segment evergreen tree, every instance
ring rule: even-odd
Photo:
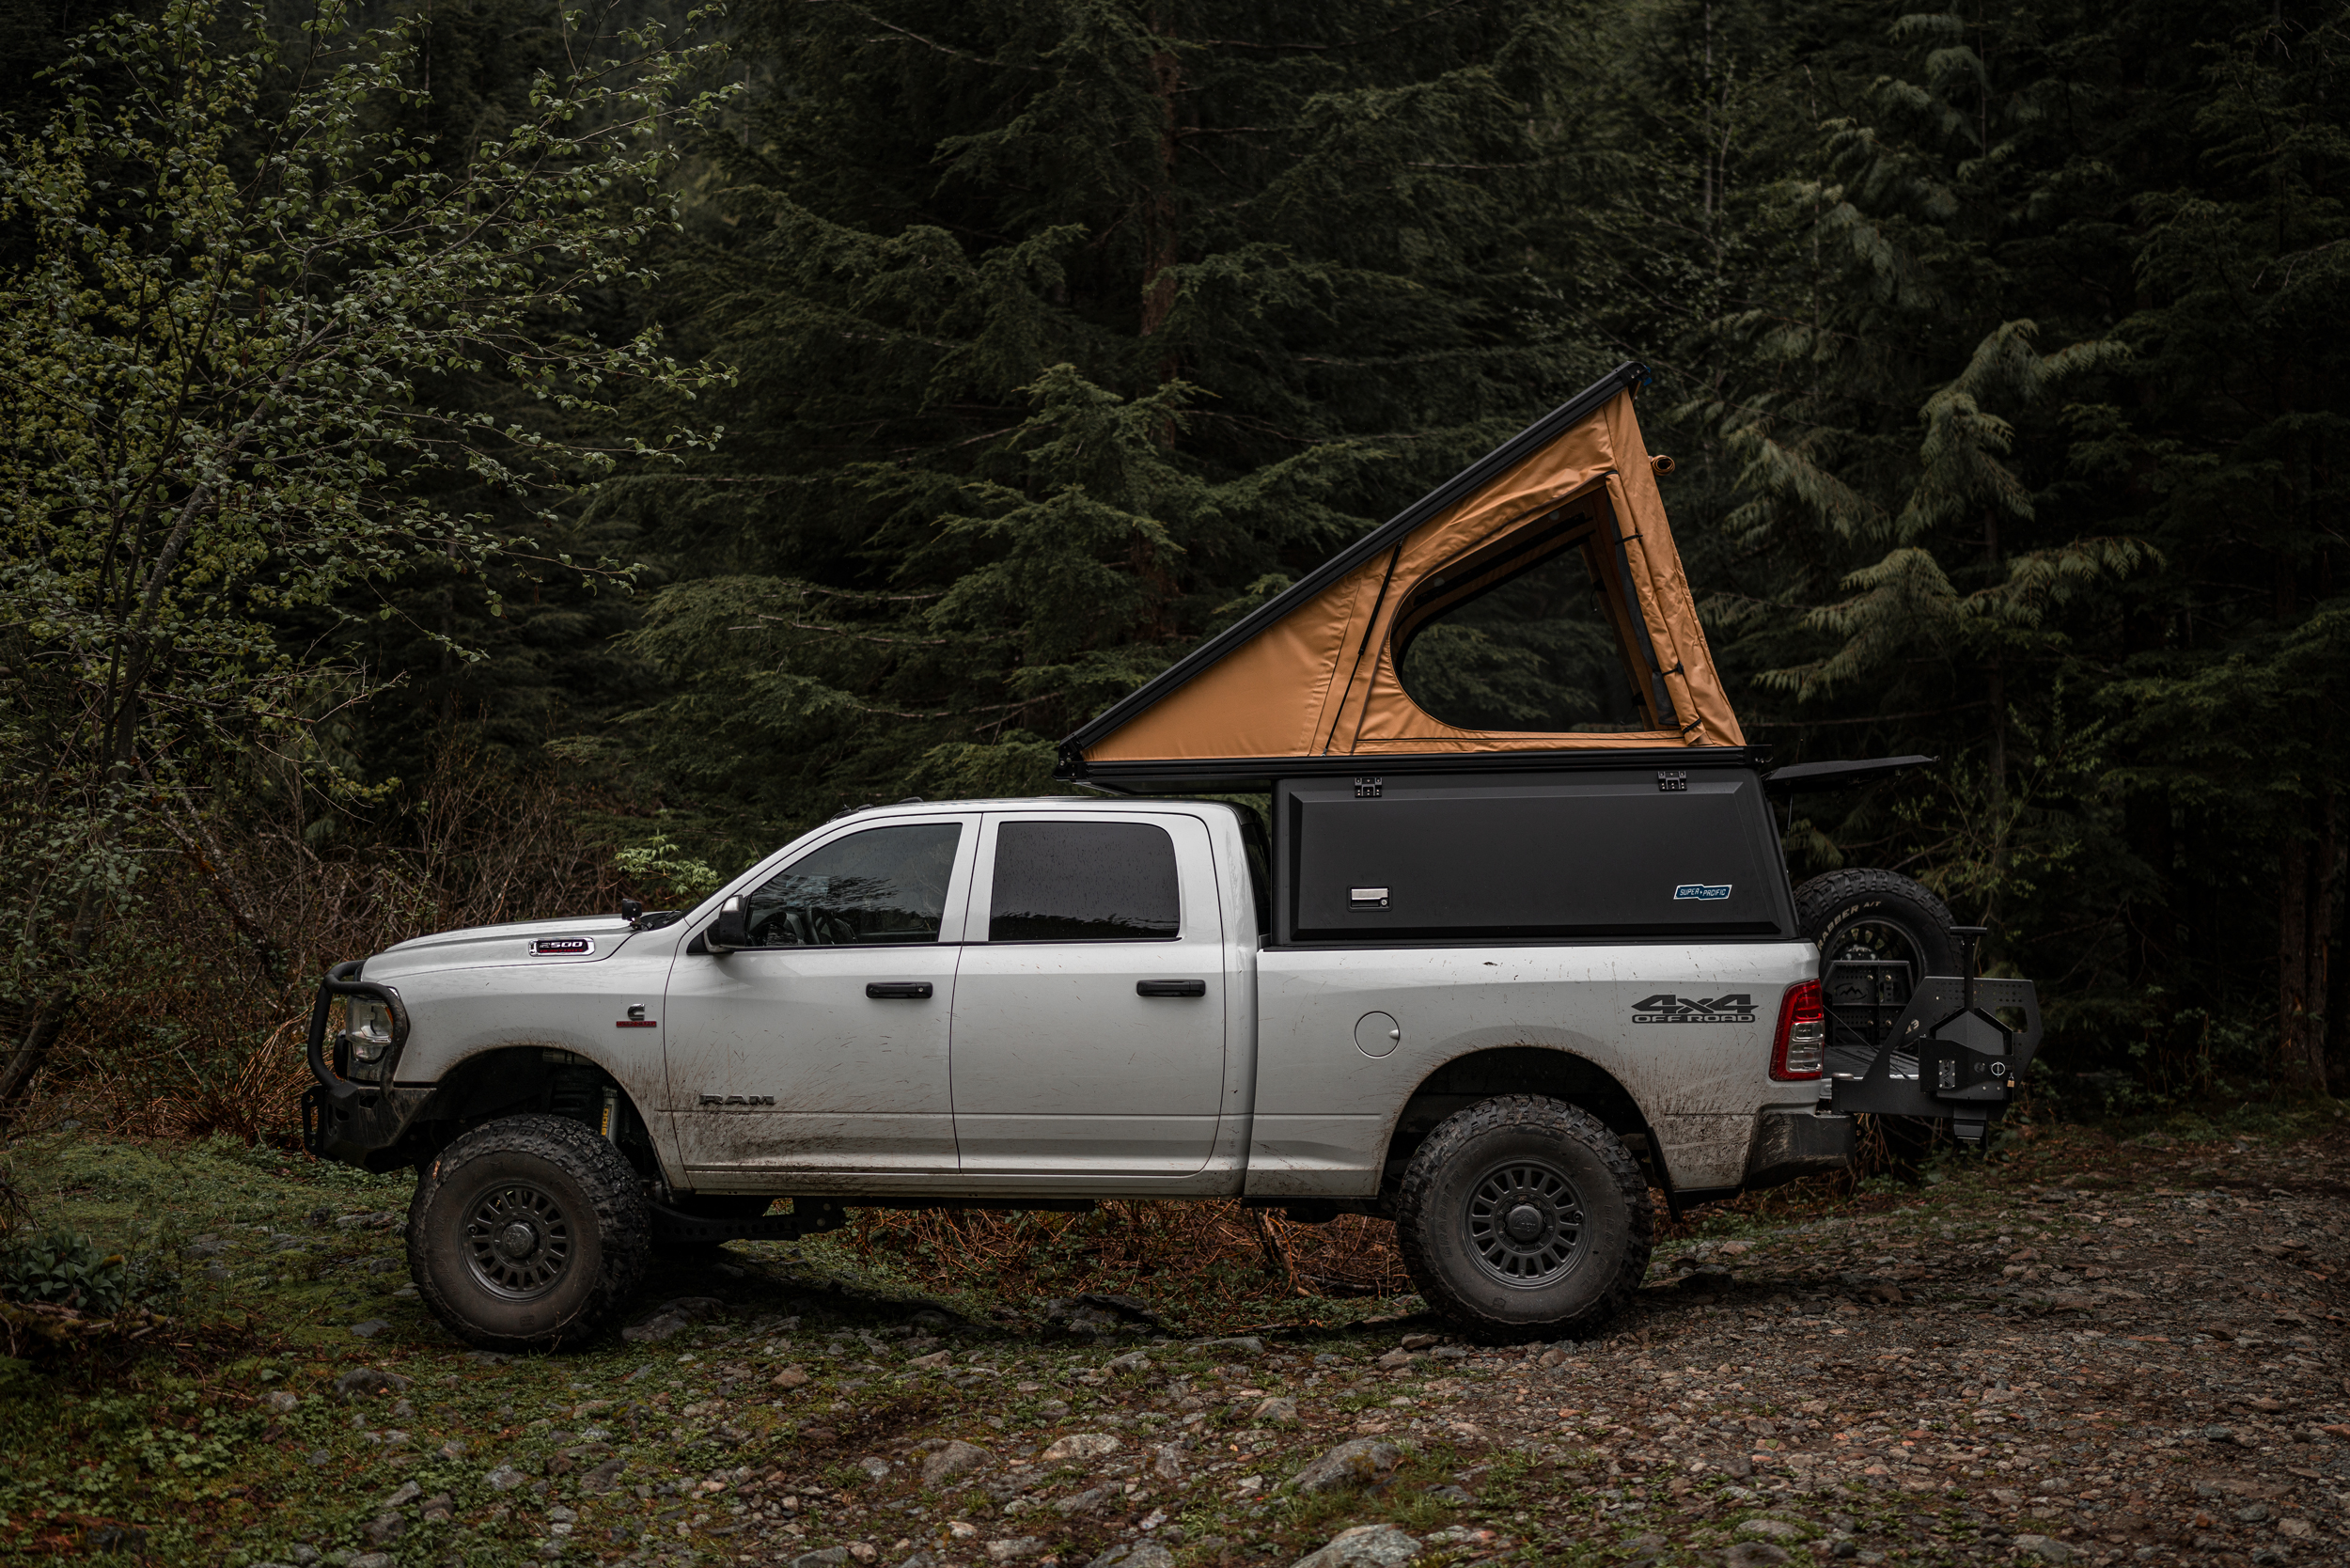
[[[1559,306],[1563,283],[1587,258],[1557,223],[1574,149],[1548,96],[1571,72],[1550,8],[1075,0],[1045,5],[897,0],[871,8],[754,5],[740,46],[755,91],[729,135],[707,144],[704,220],[662,309],[697,346],[736,368],[721,452],[681,482],[649,484],[633,497],[679,580],[651,605],[636,644],[678,686],[649,719],[647,745],[742,853],[856,800],[897,792],[1042,789],[1058,734],[1602,370],[1612,356],[1575,340]]]
[[[2327,742],[2339,660],[2328,575],[2341,548],[2322,451],[2340,401],[2335,327],[2313,304],[2333,291],[2335,8],[2121,7],[1996,7],[1941,15],[1826,4],[1741,9],[1749,111],[1718,182],[1742,247],[1708,286],[1712,321],[1684,319],[1676,354],[1701,461],[1673,499],[1702,587],[1751,731],[1806,755],[1939,752],[1939,776],[1874,792],[1794,836],[1798,863],[1853,858],[1913,869],[1996,924],[2002,960],[2047,978],[2071,1065],[2138,1064],[2152,1080],[2224,1044],[2264,1057],[2280,1040],[2288,1079],[2313,1085],[2328,977],[2320,973],[2340,891]],[[1665,99],[1652,180],[1616,187],[1685,201],[1709,145],[1693,133],[1717,101]],[[1703,60],[1720,38],[1716,8],[1684,3],[1608,19],[1655,59]],[[1684,270],[1706,257],[1701,234],[1672,243]],[[1709,560],[1701,533],[1716,514],[1724,529]]]
[[[2350,165],[2350,30],[2339,7],[2264,10],[2201,59],[2193,149],[2139,204],[2146,223],[2135,267],[2142,305],[2123,328],[2137,351],[2137,405],[2104,432],[2106,472],[2126,485],[2170,569],[2130,599],[2111,701],[2131,746],[2132,842],[2159,877],[2141,925],[2155,971],[2207,937],[2214,917],[2250,895],[2254,930],[2273,921],[2279,1061],[2287,1083],[2319,1090],[2350,1084],[2349,967],[2333,961],[2342,892],[2341,781],[2350,767],[2350,604],[2343,572],[2345,477],[2338,458],[2350,421],[2350,328],[2341,306],[2350,289],[2350,216],[2340,186]],[[2273,870],[2273,911],[2259,911],[2245,863]]]

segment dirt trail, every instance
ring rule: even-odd
[[[2344,1385],[2342,1192],[2350,1185],[2350,1135],[2331,1129],[2295,1141],[2119,1145],[2088,1132],[2038,1137],[2000,1163],[1774,1219],[1716,1215],[1663,1247],[1637,1307],[1602,1340],[1495,1348],[1464,1344],[1390,1305],[1262,1299],[1258,1324],[1161,1300],[926,1299],[850,1271],[825,1247],[745,1247],[666,1264],[622,1342],[535,1360],[469,1356],[404,1297],[396,1217],[377,1194],[365,1213],[220,1226],[192,1246],[221,1294],[261,1323],[254,1355],[210,1368],[174,1399],[247,1435],[222,1475],[167,1509],[164,1482],[136,1482],[140,1438],[99,1399],[8,1420],[0,1459],[59,1497],[58,1465],[127,1478],[73,1512],[39,1504],[32,1480],[0,1495],[0,1536],[29,1551],[142,1546],[150,1560],[420,1568],[526,1560],[1154,1568],[1398,1568],[1407,1560],[1759,1565],[1790,1560],[2320,1563],[2350,1560],[2350,1394]]]

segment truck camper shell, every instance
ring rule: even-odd
[[[1266,789],[1275,778],[1337,775],[1375,765],[1393,772],[1641,765],[1652,752],[1680,766],[1756,765],[1712,661],[1634,411],[1634,391],[1647,380],[1646,367],[1629,361],[1468,467],[1063,740],[1058,776],[1120,790]],[[1438,617],[1571,551],[1581,553],[1647,728],[1542,732],[1465,729],[1433,716],[1407,692],[1401,669],[1413,638]]]

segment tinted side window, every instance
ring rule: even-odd
[[[1048,940],[1085,941],[1175,940],[1179,935],[1180,911],[1175,851],[1167,830],[1149,823],[1013,822],[999,826],[989,924],[990,941]]]
[[[751,941],[764,947],[935,942],[940,934],[946,897],[962,826],[954,822],[878,827],[856,833],[803,856],[750,896],[748,913]]]

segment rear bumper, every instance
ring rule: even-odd
[[[1767,1109],[1759,1113],[1742,1187],[1748,1189],[1774,1187],[1810,1175],[1845,1168],[1856,1152],[1855,1119],[1848,1115],[1824,1114],[1806,1109]]]

